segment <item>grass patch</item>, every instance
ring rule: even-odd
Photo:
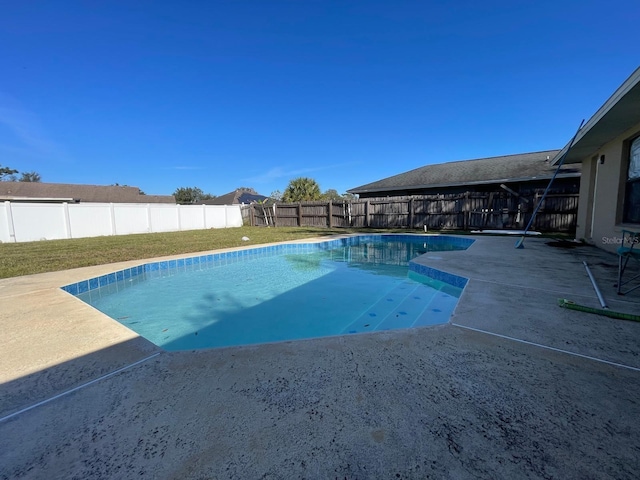
[[[119,262],[124,261],[145,259],[170,255],[187,254],[218,249],[285,241],[338,234],[353,233],[359,231],[354,229],[342,229],[281,227],[275,228],[253,227],[244,226],[240,228],[218,229],[116,236],[95,237],[91,238],[0,244],[0,278],[4,278]],[[381,230],[367,229],[366,233],[375,233]],[[242,236],[250,237],[250,241],[242,242]]]
[[[134,260],[139,260],[165,256],[196,253],[220,249],[296,240],[300,239],[350,233],[423,233],[421,229],[360,229],[309,227],[282,227],[272,228],[243,226],[239,228],[199,230],[174,232],[96,237],[79,239],[57,240],[17,243],[0,243],[0,279],[5,278]],[[445,231],[439,232],[430,230],[429,233],[464,235],[470,233],[461,231]],[[557,239],[569,238],[570,235],[555,234],[540,236]],[[245,242],[240,239],[245,236],[251,240]]]

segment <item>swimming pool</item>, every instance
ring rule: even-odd
[[[466,249],[474,240],[460,237],[412,235],[364,235],[316,243],[283,244],[146,264],[66,286],[62,288],[166,350],[185,350],[262,343],[431,325],[447,322],[466,283],[466,279],[414,263],[412,259],[428,252]]]

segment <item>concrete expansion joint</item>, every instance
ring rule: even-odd
[[[560,297],[577,297],[592,298],[594,295],[588,295],[571,292],[563,292],[556,290],[529,286],[517,285],[512,284],[514,283],[496,281],[477,278],[471,277],[469,281],[479,282],[496,285],[505,286],[511,289],[516,288],[527,290],[533,290],[547,293],[551,293]]]
[[[517,338],[488,331],[467,326],[455,323],[451,323],[452,326],[485,334],[508,340],[533,346],[585,359],[609,365],[634,371],[640,372],[640,368],[606,360],[591,356],[582,354],[575,352],[546,345]]]
[[[163,352],[158,352],[149,356],[104,375],[90,381],[82,384],[49,398],[24,408],[0,418],[0,423],[43,405],[44,405],[69,394],[111,377],[160,355]]]

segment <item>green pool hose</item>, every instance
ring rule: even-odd
[[[569,300],[563,299],[559,299],[558,302],[560,307],[584,312],[588,313],[592,313],[609,317],[613,318],[640,322],[640,315],[631,314],[613,311],[608,309],[602,309],[589,307],[577,304]]]

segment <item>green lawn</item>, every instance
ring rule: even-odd
[[[285,228],[245,227],[238,228],[201,230],[177,232],[98,237],[92,238],[0,244],[0,278],[5,278],[131,260],[143,259],[178,254],[186,254],[225,248],[261,244],[337,234],[354,233],[354,229],[300,228]],[[249,237],[249,241],[241,241],[243,236]]]

